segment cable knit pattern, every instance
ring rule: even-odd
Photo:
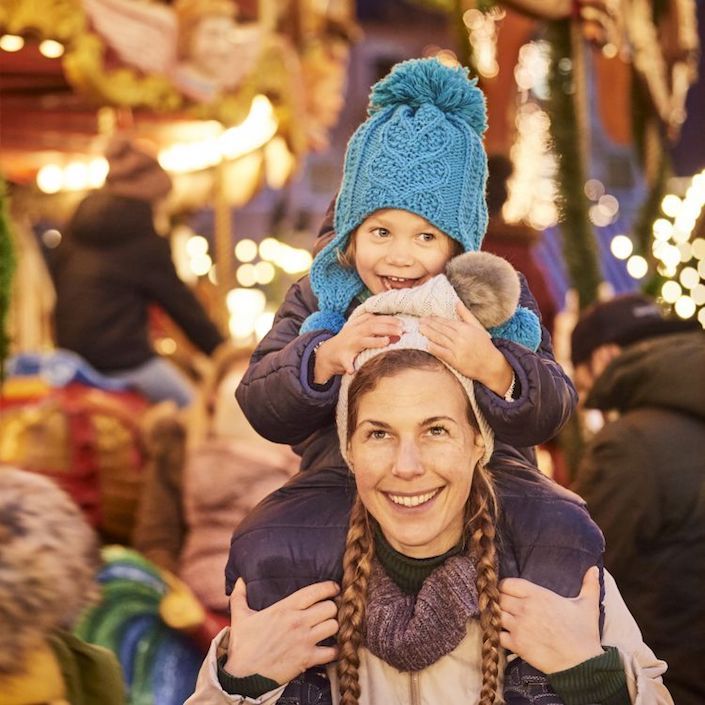
[[[340,267],[336,254],[344,249],[353,230],[370,214],[382,208],[404,209],[423,217],[462,245],[465,251],[479,250],[487,225],[487,210],[484,195],[488,164],[481,139],[486,126],[485,98],[474,80],[468,80],[467,69],[446,67],[435,59],[417,59],[397,64],[390,74],[372,88],[368,119],[355,132],[348,145],[342,182],[335,208],[335,237],[317,256],[311,268],[311,283],[321,309],[303,322],[302,333],[328,326],[329,330],[341,320],[329,317],[329,311],[344,315],[352,300],[365,288],[356,271]]]
[[[401,671],[419,671],[430,666],[443,656],[454,650],[466,635],[468,622],[479,615],[475,564],[466,554],[449,558],[426,579],[417,595],[409,595],[402,592],[377,561],[373,563],[369,586],[369,599],[366,611],[366,632],[365,645],[372,653]]]

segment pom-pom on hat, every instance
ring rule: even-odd
[[[373,87],[368,108],[369,117],[354,133],[348,144],[342,182],[335,208],[335,238],[315,257],[310,274],[312,288],[318,299],[319,309],[304,321],[301,332],[324,329],[337,333],[345,323],[345,314],[353,299],[364,290],[364,284],[355,270],[341,267],[337,254],[345,249],[351,234],[369,214],[384,208],[403,209],[421,216],[462,245],[464,251],[477,251],[480,247],[488,219],[485,197],[487,162],[482,140],[486,125],[485,99],[475,80],[468,80],[467,69],[446,67],[435,59],[416,59],[397,64],[388,75]]]

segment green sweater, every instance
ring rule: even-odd
[[[613,647],[605,647],[605,653],[564,671],[547,674],[550,684],[566,705],[630,705],[631,701],[626,685],[626,677],[617,649]],[[398,552],[390,546],[379,529],[375,526],[375,549],[377,558],[389,576],[404,593],[417,594],[426,578],[449,557],[459,554],[463,549],[460,545],[440,556],[424,559],[410,558]],[[218,662],[218,673],[220,684],[226,692],[255,698],[279,686],[275,681],[256,675],[245,678],[235,678],[224,670],[225,655]]]

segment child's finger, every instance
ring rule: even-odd
[[[367,322],[363,329],[366,334],[381,335],[395,335],[400,336],[403,332],[403,328],[400,322],[393,318],[391,321],[386,321],[374,320]]]
[[[383,348],[390,344],[390,338],[387,336],[368,336],[363,338],[359,342],[360,346],[356,353],[356,354],[368,348]]]
[[[473,313],[466,307],[464,303],[458,302],[456,305],[456,311],[463,322],[469,324],[486,332],[485,328],[481,324]]]
[[[450,365],[454,365],[454,356],[451,350],[436,343],[434,343],[429,337],[428,352],[442,361]]]
[[[458,333],[455,329],[437,325],[433,322],[428,322],[423,319],[419,326],[420,332],[431,341],[450,347],[457,338]]]

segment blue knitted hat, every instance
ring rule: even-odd
[[[461,245],[464,251],[478,251],[487,227],[488,216],[485,195],[487,160],[482,138],[487,125],[484,95],[463,67],[450,68],[432,58],[403,61],[371,89],[367,120],[360,125],[349,141],[345,158],[343,178],[335,206],[335,237],[317,255],[311,267],[310,280],[320,308],[303,322],[300,333],[323,329],[337,333],[345,323],[350,302],[366,289],[356,270],[341,266],[337,257],[346,247],[352,233],[373,212],[386,208],[402,209],[421,216]]]
[[[484,194],[488,166],[481,138],[487,126],[484,96],[473,80],[468,80],[467,69],[446,67],[435,59],[419,59],[398,63],[388,75],[373,87],[368,108],[369,117],[354,133],[347,147],[343,178],[335,209],[335,238],[316,256],[310,273],[313,290],[318,299],[319,310],[305,321],[301,331],[327,329],[337,332],[345,322],[345,314],[353,298],[365,289],[355,269],[345,269],[338,262],[337,253],[345,248],[352,232],[372,213],[383,208],[403,209],[421,216],[462,245],[465,251],[478,250],[486,229],[487,213]]]

